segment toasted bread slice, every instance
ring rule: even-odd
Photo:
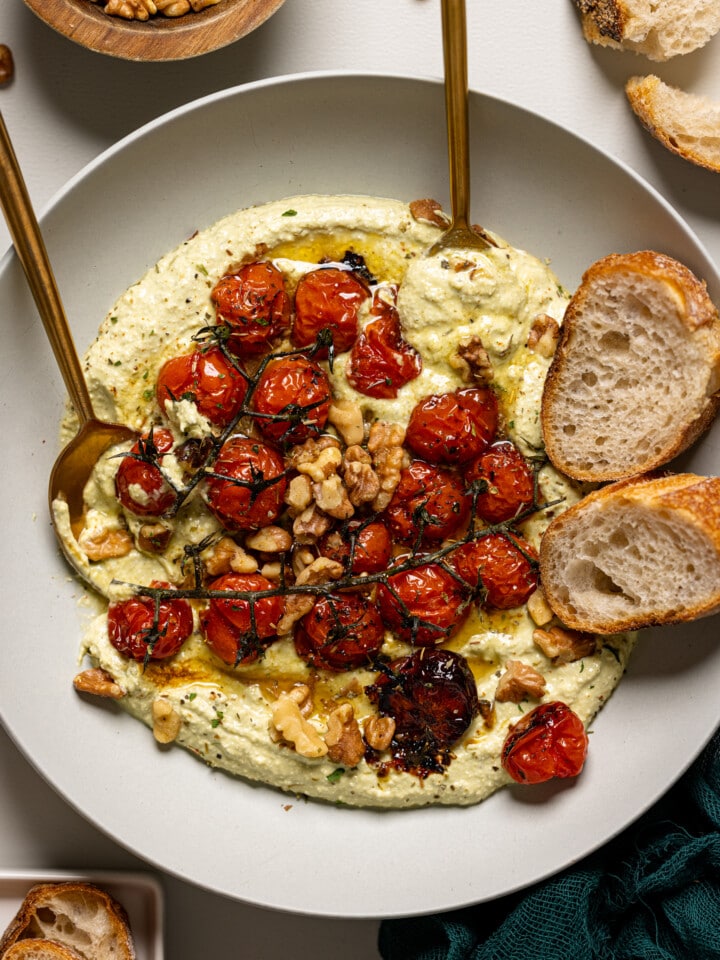
[[[625,90],[633,110],[648,131],[668,149],[684,159],[715,172],[720,172],[720,104],[704,97],[688,93],[664,83],[656,75],[631,77],[626,84]]]
[[[552,521],[542,539],[540,555],[540,573],[546,599],[557,616],[569,627],[583,631],[610,634],[656,625],[691,620],[720,611],[720,477],[704,478],[689,473],[623,481],[598,489]]]
[[[649,3],[645,0],[574,0],[582,14],[583,32],[589,42],[618,49],[633,51],[655,61],[665,61],[675,56],[686,54],[705,45],[720,29],[720,0],[664,0],[660,3]]]
[[[607,257],[590,266],[567,308],[558,345],[544,388],[541,419],[547,453],[556,468],[575,479],[589,481],[615,480],[652,471],[685,449],[710,425],[720,403],[720,321],[704,285],[685,266],[662,254],[646,251]]]
[[[93,884],[81,881],[69,881],[58,883],[38,884],[31,888],[16,915],[0,941],[0,956],[4,958],[7,949],[26,939],[42,939],[55,941],[74,952],[83,960],[135,960],[136,955],[127,917],[124,908],[106,892]]]
[[[18,941],[2,954],[2,960],[82,960],[82,956],[71,949],[56,941],[38,938],[29,938]]]

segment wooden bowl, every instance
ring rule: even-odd
[[[103,13],[104,4],[83,0],[24,0],[27,6],[42,20],[64,36],[91,50],[124,59],[139,61],[161,61],[186,59],[220,48],[250,33],[271,16],[285,0],[224,0],[199,12],[171,18],[158,14],[145,21],[127,20]]]

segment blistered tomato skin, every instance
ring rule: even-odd
[[[201,628],[208,647],[227,664],[234,666],[255,662],[260,655],[276,638],[277,625],[284,612],[284,600],[278,595],[252,601],[252,612],[250,600],[239,598],[211,598],[208,606],[201,614]],[[275,589],[275,584],[258,574],[237,574],[231,573],[222,576],[209,584],[209,591],[259,592]]]
[[[449,639],[457,632],[469,613],[468,592],[454,576],[438,564],[432,562],[390,575],[385,583],[378,584],[377,601],[383,620],[400,638],[417,646],[433,646]]]
[[[480,710],[475,681],[466,660],[455,652],[442,649],[423,649],[389,664],[386,672],[379,675],[375,683],[366,690],[370,699],[377,704],[381,715],[394,717],[396,728],[391,748],[398,768],[410,771],[422,777],[434,772],[442,772],[451,759],[449,750],[466,732]]]
[[[493,439],[497,428],[498,403],[494,393],[488,389],[472,388],[451,393],[429,396],[418,402],[412,412],[408,424],[405,443],[415,455],[432,463],[451,465],[465,464],[479,456]]]
[[[155,600],[148,596],[136,596],[123,601],[111,603],[108,610],[108,634],[111,645],[121,654],[138,662],[168,658],[176,653],[192,633],[193,625],[192,609],[186,599],[160,600],[157,627],[153,632]],[[154,581],[152,587],[170,587],[170,584]]]
[[[526,714],[510,729],[502,750],[502,766],[517,783],[535,784],[558,778],[576,777],[582,770],[587,754],[588,738],[581,720],[566,704],[558,700],[541,704]]]
[[[383,517],[394,537],[404,543],[414,543],[422,532],[421,542],[426,543],[437,543],[457,532],[467,520],[470,514],[471,500],[458,476],[445,469],[415,459],[402,471],[400,481],[386,510]]]
[[[174,506],[176,498],[174,491],[169,487],[155,463],[148,462],[133,456],[126,456],[121,459],[115,478],[116,497],[123,507],[135,515],[160,517]],[[130,453],[146,456],[156,460],[162,460],[162,455],[171,451],[174,441],[171,431],[160,427],[141,438],[131,449]]]
[[[489,523],[497,523],[513,519],[531,508],[534,502],[535,490],[533,470],[511,441],[498,441],[491,446],[472,463],[467,472],[466,479],[468,484],[478,481],[484,481],[487,485],[485,492],[479,493],[476,501],[478,514]]]
[[[536,562],[538,558],[534,548],[515,532],[506,536],[501,533],[492,533],[461,545],[449,555],[449,561],[457,572],[478,595],[478,602],[483,606],[499,609],[509,609],[523,605],[538,586],[538,578]]]
[[[395,307],[376,298],[371,311],[373,318],[366,326],[352,348],[346,371],[348,383],[360,393],[375,398],[396,398],[400,388],[416,378],[422,370],[422,360],[419,354],[403,339],[399,316]]]
[[[166,402],[186,399],[195,404],[199,412],[213,424],[222,427],[230,423],[240,411],[247,389],[247,381],[226,358],[218,346],[212,346],[206,349],[198,349],[189,354],[172,358],[164,364],[158,375],[156,393],[159,407],[164,413]]]
[[[295,296],[295,316],[291,338],[294,345],[299,347],[314,346],[322,329],[329,329],[333,338],[333,347],[336,354],[350,350],[358,335],[358,311],[369,296],[367,289],[352,273],[336,268],[326,268],[309,272],[299,280]],[[327,357],[328,351],[324,348],[313,355],[319,358]]]
[[[335,530],[323,536],[318,543],[319,552],[324,556],[342,564],[348,572],[355,576],[381,572],[387,568],[392,555],[392,540],[386,525],[378,521],[367,522],[351,521],[341,530]]]
[[[258,355],[270,349],[273,340],[288,330],[291,316],[291,301],[285,289],[283,275],[272,263],[265,261],[257,261],[243,266],[235,273],[222,277],[211,293],[211,298],[216,305],[218,324],[226,324],[232,329],[228,344],[231,350],[239,355]]]
[[[302,356],[288,356],[271,362],[266,366],[254,391],[251,402],[254,411],[259,415],[255,419],[263,435],[277,443],[300,443],[312,436],[318,434],[326,424],[332,396],[331,388],[326,374],[317,364]]]
[[[294,642],[297,654],[310,665],[338,672],[368,665],[381,646],[384,638],[384,627],[376,608],[368,602],[368,598],[356,593],[338,593],[319,597],[311,611],[303,617],[296,629]]]
[[[229,438],[221,448],[213,467],[213,474],[207,480],[207,499],[210,509],[225,528],[231,531],[258,529],[272,523],[282,513],[287,481],[284,474],[284,462],[279,452],[272,446],[240,436],[234,436]]]

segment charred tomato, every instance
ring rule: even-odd
[[[394,717],[396,726],[391,748],[396,766],[424,777],[431,773],[441,773],[451,760],[450,748],[464,735],[480,711],[475,681],[466,660],[455,652],[442,649],[423,649],[389,664],[387,668],[366,691],[371,700],[377,704],[380,715]]]
[[[453,473],[437,466],[415,459],[402,471],[399,483],[383,516],[395,538],[405,543],[411,543],[421,535],[422,542],[439,542],[452,535],[467,521],[472,503],[460,479]]]
[[[536,563],[538,558],[534,548],[517,534],[490,533],[460,546],[450,554],[449,560],[457,572],[477,594],[482,605],[499,609],[509,609],[524,604],[537,587],[538,579]]]
[[[294,345],[300,347],[315,345],[320,332],[327,328],[332,334],[334,353],[349,351],[358,336],[358,311],[369,295],[367,288],[351,272],[332,267],[310,271],[302,277],[298,283],[295,296],[295,316],[291,338]],[[315,353],[316,357],[326,357],[329,351],[325,348]]]
[[[464,464],[478,457],[493,439],[497,430],[498,406],[496,395],[488,388],[470,388],[450,393],[428,396],[417,403],[409,418],[405,443],[415,455],[429,462],[450,465]]]
[[[219,325],[227,325],[231,329],[228,344],[232,351],[241,355],[257,355],[269,350],[273,340],[288,330],[291,312],[291,301],[285,289],[283,274],[269,261],[257,261],[243,265],[236,273],[223,276],[212,290],[211,297],[216,306]]]
[[[223,444],[207,482],[207,498],[210,509],[227,530],[254,530],[272,523],[282,511],[287,482],[284,473],[284,464],[280,453],[268,444],[257,442],[244,436],[232,436]]]
[[[159,407],[163,412],[167,401],[189,400],[212,424],[222,427],[230,423],[240,411],[247,389],[246,380],[225,356],[219,347],[212,346],[205,349],[197,349],[191,353],[172,358],[165,363],[158,374],[156,393]]]
[[[502,749],[502,766],[516,782],[532,784],[543,782],[555,778],[565,778],[577,776],[583,768],[588,748],[588,739],[582,720],[561,700],[541,704],[526,714],[510,729]]]
[[[252,395],[251,405],[258,416],[256,422],[265,437],[276,442],[299,443],[320,432],[326,423],[332,395],[330,384],[326,374],[317,364],[302,356],[288,356],[271,361],[264,370]]]
[[[422,369],[422,358],[402,336],[399,314],[394,306],[376,297],[370,310],[373,317],[353,345],[346,370],[347,380],[353,388],[365,395],[376,398],[396,398],[400,388],[417,377]]]
[[[111,603],[108,609],[108,637],[113,647],[123,655],[141,663],[150,660],[164,659],[176,654],[193,631],[193,616],[190,604],[184,598],[159,600],[157,610],[157,622],[155,618],[156,602],[153,597],[138,595],[125,600]],[[155,581],[150,585],[155,588],[171,588],[169,583]]]
[[[472,463],[467,473],[467,482],[485,481],[486,489],[477,496],[477,510],[479,515],[489,523],[497,523],[513,519],[533,506],[535,493],[534,474],[532,468],[511,441],[498,441],[492,445]]]
[[[356,593],[336,593],[319,597],[311,611],[304,616],[296,628],[294,641],[297,654],[310,665],[338,672],[367,665],[383,644],[384,628],[378,611],[364,595]]]
[[[340,530],[335,530],[324,535],[317,545],[322,555],[342,564],[349,573],[357,575],[381,572],[387,568],[392,555],[392,540],[386,525],[379,521],[366,522],[360,521],[351,521]]]
[[[163,427],[151,431],[135,443],[128,454],[121,459],[115,479],[116,497],[123,507],[137,516],[161,516],[174,506],[176,497],[174,492],[165,480],[159,468],[163,456],[172,450],[174,440],[171,432]]]
[[[201,628],[208,647],[227,664],[234,666],[253,663],[276,638],[277,625],[284,612],[284,602],[280,594],[253,600],[239,597],[225,599],[216,597],[211,598],[208,607],[200,614]],[[251,594],[275,589],[275,585],[260,574],[241,574],[229,573],[209,583],[209,591],[224,591]]]
[[[469,592],[458,579],[437,563],[431,562],[393,573],[385,583],[378,584],[377,599],[382,618],[399,637],[418,646],[432,646],[447,640],[457,631],[469,612],[468,603]],[[397,563],[401,563],[404,558],[399,556]]]

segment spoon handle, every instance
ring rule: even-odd
[[[66,387],[81,424],[94,418],[92,404],[43,240],[2,114],[0,112],[0,202],[17,254],[25,273]]]
[[[468,104],[467,49],[465,0],[442,0],[442,24],[447,124],[451,209],[454,226],[469,227],[470,197],[470,182]]]

